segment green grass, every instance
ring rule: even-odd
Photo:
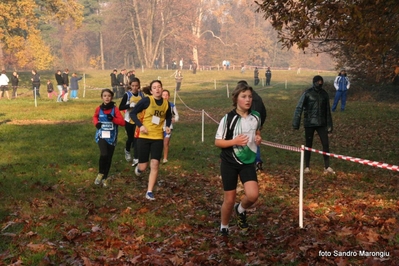
[[[317,154],[312,154],[311,164],[312,174],[305,177],[304,188],[304,229],[298,229],[298,203],[299,153],[262,145],[264,171],[258,175],[260,191],[259,203],[247,215],[252,228],[247,234],[240,234],[231,220],[231,236],[226,243],[215,234],[220,223],[220,206],[223,201],[219,167],[219,150],[213,145],[218,120],[232,108],[231,99],[227,97],[227,86],[230,94],[238,80],[245,79],[252,83],[252,71],[242,74],[237,71],[201,71],[194,75],[185,70],[181,91],[176,101],[181,121],[175,124],[167,165],[161,165],[155,192],[156,202],[148,202],[144,197],[148,176],[135,177],[131,165],[124,160],[123,149],[126,136],[122,127],[111,170],[112,178],[109,190],[93,186],[98,166],[98,148],[94,140],[95,129],[91,122],[95,107],[101,103],[100,89],[109,87],[109,71],[87,71],[85,75],[85,83],[80,83],[79,99],[62,103],[47,99],[43,84],[36,108],[29,86],[29,73],[21,73],[22,85],[17,100],[0,100],[0,202],[0,266],[22,261],[26,265],[76,265],[88,260],[94,265],[144,264],[183,265],[190,262],[196,265],[277,265],[322,264],[327,262],[318,256],[318,250],[343,250],[364,249],[371,251],[394,250],[398,242],[398,176],[396,172],[332,158],[331,165],[337,172],[337,176],[324,176],[322,172],[323,158]],[[333,113],[334,131],[330,138],[330,148],[332,153],[395,164],[399,161],[398,105],[394,100],[399,94],[392,89],[390,101],[376,101],[377,93],[362,92],[354,83],[345,112]],[[262,135],[263,139],[280,144],[298,147],[304,143],[303,129],[296,131],[291,130],[291,121],[296,102],[317,71],[309,71],[296,75],[294,71],[273,71],[272,86],[255,88],[266,102],[268,116]],[[174,99],[173,71],[138,70],[137,75],[144,85],[159,77]],[[326,83],[325,87],[333,98],[334,94],[332,83],[336,73],[327,72],[322,74]],[[353,264],[363,264],[366,258],[349,258]],[[202,110],[206,111],[203,141],[202,136]],[[43,72],[42,79],[53,78],[53,73]],[[322,149],[316,135],[313,148]],[[389,262],[396,264],[399,260],[391,255]],[[348,229],[352,235],[341,234]],[[40,245],[33,248],[28,243]],[[244,191],[238,190],[238,198]],[[117,256],[123,250],[124,256]]]

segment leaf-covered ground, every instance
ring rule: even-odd
[[[19,253],[36,253],[44,256],[39,265],[279,265],[395,265],[399,263],[398,201],[386,199],[379,191],[391,190],[397,187],[396,177],[380,182],[362,179],[361,175],[348,175],[339,171],[335,177],[315,172],[306,178],[305,185],[308,189],[304,201],[304,229],[298,227],[298,172],[278,170],[272,173],[258,173],[261,195],[259,202],[247,213],[252,228],[245,233],[239,231],[232,220],[231,233],[227,239],[217,235],[221,201],[220,176],[205,177],[198,174],[174,176],[175,166],[169,166],[169,174],[159,178],[155,201],[149,202],[143,196],[147,183],[145,177],[135,177],[128,167],[120,175],[113,178],[111,188],[105,189],[93,186],[92,180],[87,180],[82,187],[72,190],[70,184],[63,182],[51,186],[35,183],[31,189],[42,191],[41,198],[30,198],[30,211],[23,211],[15,201],[14,211],[2,226],[2,239],[15,243]],[[23,265],[14,249],[0,254],[2,260],[14,265]],[[43,225],[54,233],[56,241],[44,238],[38,232]],[[81,213],[67,213],[73,210],[67,206],[77,206]],[[56,213],[48,212],[49,207],[55,209]],[[242,195],[242,186],[237,189]]]

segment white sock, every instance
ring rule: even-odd
[[[230,226],[221,224],[221,229],[225,228],[226,229],[230,228],[228,227]]]
[[[241,203],[240,203],[237,209],[238,213],[240,213],[240,214],[244,212],[245,212],[245,210],[242,206]]]

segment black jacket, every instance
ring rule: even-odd
[[[125,85],[124,82],[124,75],[121,73],[120,72],[117,76],[117,77],[118,86],[122,86]]]
[[[252,102],[251,109],[257,111],[260,115],[261,121],[261,125],[263,128],[263,125],[266,119],[267,115],[267,113],[266,108],[262,99],[259,95],[258,93],[253,90],[252,93],[252,98],[253,98]]]
[[[62,74],[63,82],[63,84],[66,84],[64,85],[69,86],[69,74],[65,72]]]
[[[64,82],[63,78],[61,74],[56,73],[55,76],[56,82],[57,80],[57,85],[63,85],[64,83]]]
[[[117,77],[115,73],[112,73],[110,74],[111,78],[111,86],[114,87],[119,85],[119,83],[117,79]]]
[[[11,79],[12,86],[18,86],[19,80],[19,78],[13,75],[12,74]]]
[[[301,97],[296,107],[293,120],[292,125],[294,129],[299,129],[300,125],[301,117],[303,111],[304,113],[304,127],[327,127],[328,132],[332,132],[333,128],[330,105],[329,100],[329,96],[327,92],[323,89],[319,89],[312,87],[305,91]]]

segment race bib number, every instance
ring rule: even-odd
[[[101,138],[106,139],[111,137],[111,135],[110,131],[101,131]]]
[[[160,124],[160,117],[154,116],[152,118],[152,123],[158,125]]]

